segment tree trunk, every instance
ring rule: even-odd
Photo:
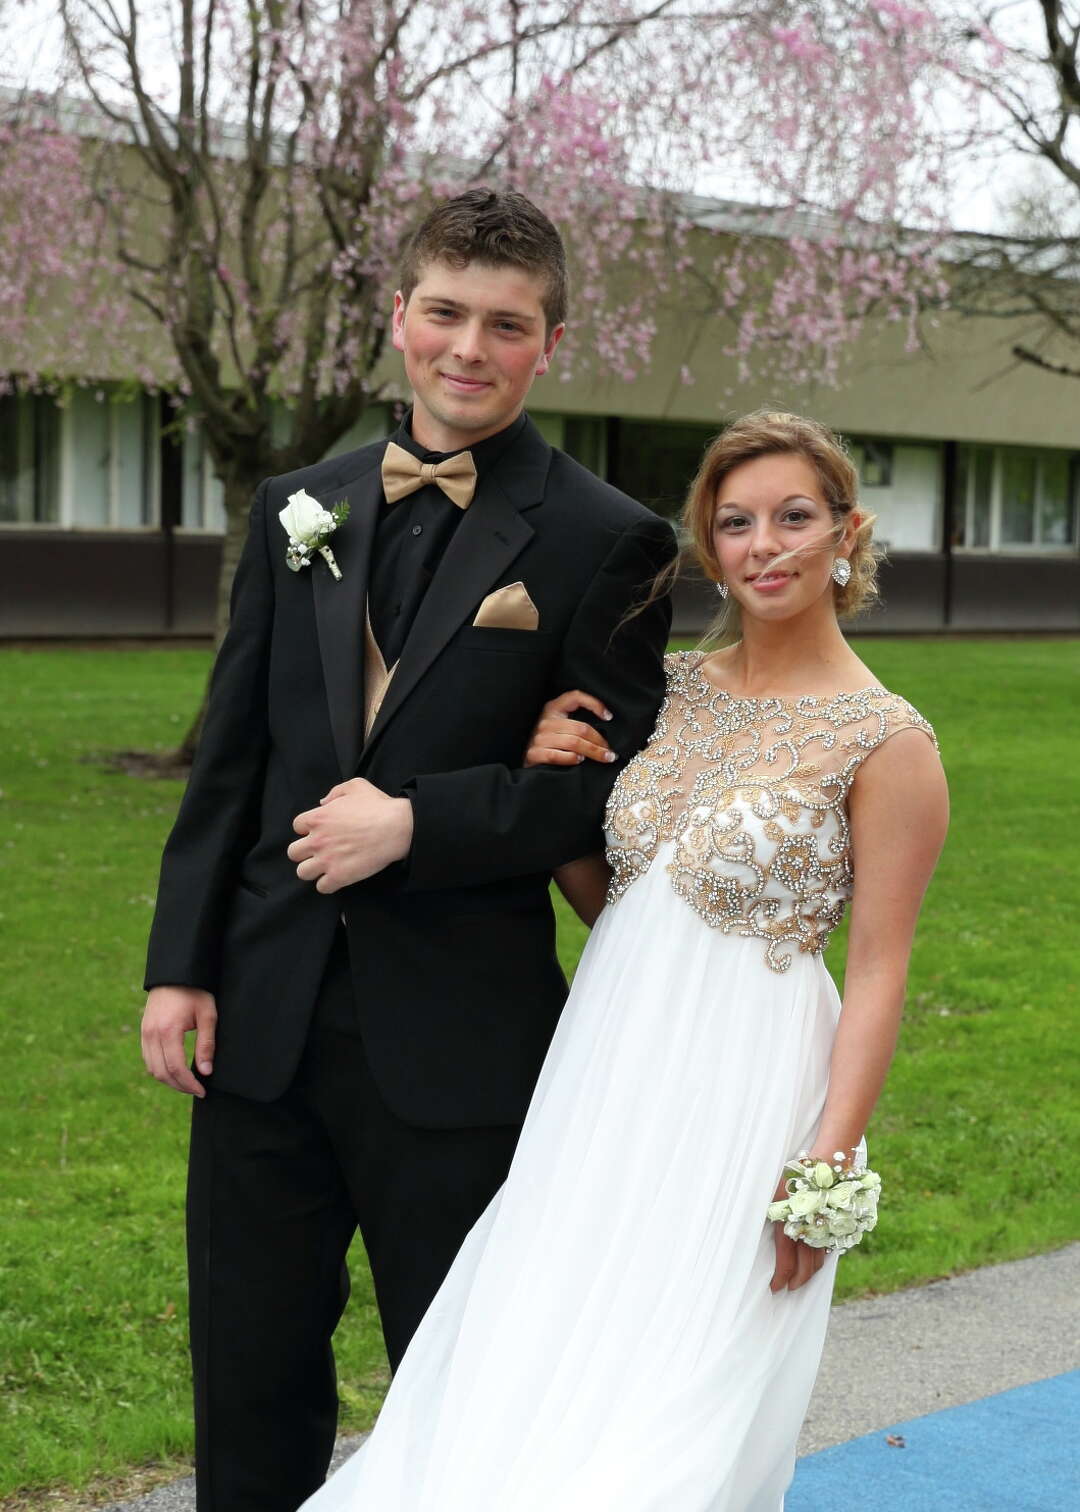
[[[232,476],[226,483],[224,503],[227,521],[217,587],[214,642],[215,659],[228,627],[230,598],[234,576],[248,532],[250,502],[259,483],[265,474],[261,472],[252,478]],[[176,764],[190,767],[201,735],[209,699],[209,675],[199,708],[173,757]]]

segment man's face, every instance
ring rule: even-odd
[[[451,451],[464,448],[508,426],[521,412],[535,377],[546,372],[565,327],[559,326],[547,334],[542,303],[545,286],[542,277],[517,268],[473,263],[459,269],[437,260],[427,265],[407,304],[400,293],[395,294],[392,331],[394,346],[404,354],[406,372],[414,393],[413,434],[417,442],[430,450]]]

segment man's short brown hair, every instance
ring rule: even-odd
[[[556,226],[529,200],[518,192],[474,188],[441,203],[430,212],[410,240],[403,259],[400,288],[407,303],[429,263],[441,261],[459,269],[475,262],[495,267],[512,266],[542,277],[546,285],[542,302],[548,332],[565,322],[567,311],[567,272],[564,246]]]

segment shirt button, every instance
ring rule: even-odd
[[[417,537],[423,533],[423,526],[419,524],[412,526],[412,536]]]

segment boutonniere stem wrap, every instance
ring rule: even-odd
[[[843,1152],[836,1152],[833,1163],[812,1157],[805,1150],[783,1168],[789,1173],[785,1185],[788,1196],[771,1204],[768,1209],[768,1220],[783,1223],[785,1235],[813,1247],[842,1252],[851,1248],[876,1226],[878,1203],[882,1183],[879,1174],[861,1164],[846,1165]]]
[[[349,508],[347,501],[341,501],[329,512],[303,489],[289,496],[287,505],[279,513],[279,519],[289,538],[286,554],[286,565],[294,572],[310,565],[316,553],[325,560],[335,580],[341,581],[342,574],[327,542],[335,530],[348,518]]]

